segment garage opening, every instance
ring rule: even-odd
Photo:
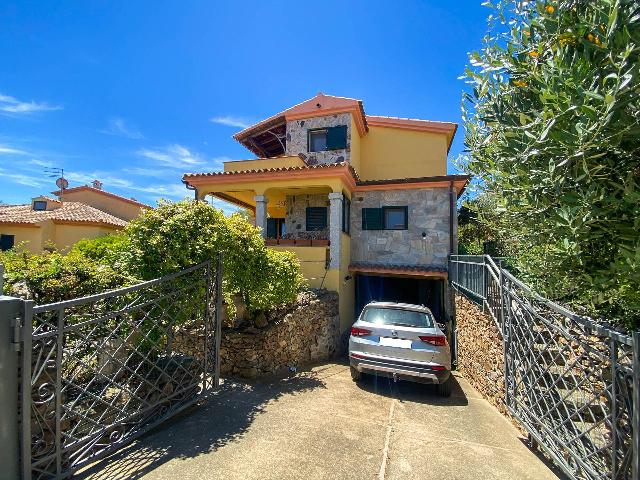
[[[424,305],[432,311],[437,321],[445,323],[444,296],[444,280],[439,278],[412,278],[393,276],[358,274],[356,278],[356,319],[366,304],[372,301],[388,301]]]

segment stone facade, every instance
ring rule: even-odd
[[[304,364],[317,362],[329,359],[338,353],[340,339],[338,293],[325,290],[317,290],[300,293],[296,304],[287,310],[270,312],[269,316],[275,316],[266,328],[261,329],[253,327],[223,330],[221,342],[221,375],[226,376],[232,375],[253,378],[261,375],[277,373]]]
[[[286,127],[286,149],[285,154],[289,156],[296,156],[302,153],[306,162],[311,165],[316,164],[326,164],[346,161],[350,162],[351,128],[351,113],[341,113],[332,115],[311,118],[300,120],[288,121]],[[346,149],[335,150],[319,152],[308,152],[308,131],[319,128],[339,126],[340,125],[347,125],[347,145]]]
[[[286,205],[285,226],[287,238],[301,239],[310,236],[307,234],[313,234],[313,238],[324,239],[328,238],[328,230],[313,232],[306,232],[306,207],[329,207],[329,202],[327,194],[310,194],[308,195],[286,195]],[[327,221],[329,224],[329,214],[327,210]]]
[[[351,262],[360,262],[386,264],[437,266],[446,267],[450,247],[449,234],[450,213],[449,208],[449,192],[447,188],[432,188],[426,189],[368,191],[355,193],[352,199],[351,216]],[[362,230],[362,208],[379,208],[384,206],[408,206],[408,230]]]

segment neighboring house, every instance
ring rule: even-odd
[[[294,251],[301,261],[302,271],[312,287],[324,287],[339,292],[341,327],[345,332],[365,304],[372,300],[389,300],[428,305],[442,321],[451,317],[447,284],[448,255],[457,251],[456,201],[468,182],[468,176],[447,175],[447,156],[457,125],[453,123],[366,115],[361,101],[353,99],[320,94],[241,131],[233,137],[261,158],[251,160],[225,162],[223,172],[184,174],[183,181],[200,199],[209,194],[253,211],[256,221],[271,248]]]
[[[118,195],[102,190],[102,183],[96,180],[91,186],[87,185],[51,192],[63,201],[80,202],[86,204],[124,220],[129,221],[135,218],[140,214],[142,210],[150,208],[149,206],[135,200]]]
[[[94,187],[85,186],[54,193],[59,194],[59,200],[43,196],[34,198],[30,204],[20,205],[0,205],[0,250],[7,250],[25,241],[28,249],[34,252],[41,252],[46,245],[51,244],[61,250],[66,250],[78,241],[85,238],[93,238],[120,230],[143,209],[150,207],[130,199],[106,192]]]

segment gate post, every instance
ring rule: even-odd
[[[20,476],[20,433],[18,415],[19,391],[19,368],[20,328],[24,303],[21,299],[7,296],[0,296],[0,406],[0,446],[0,465],[2,465],[3,477],[9,480],[18,480]]]
[[[636,480],[640,479],[640,331],[636,331],[632,333],[633,343],[633,400],[632,423],[632,479]]]

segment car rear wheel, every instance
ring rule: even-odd
[[[361,372],[360,372],[355,368],[352,365],[350,368],[351,377],[354,382],[357,382],[361,380],[362,376]]]
[[[451,394],[452,385],[451,376],[449,376],[445,382],[438,384],[438,394],[443,397],[449,397]]]

